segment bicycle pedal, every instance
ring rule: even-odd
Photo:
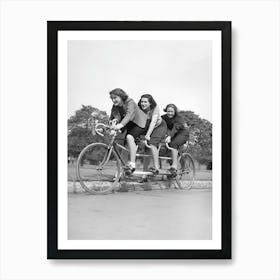
[[[168,180],[173,179],[175,179],[177,176],[177,174],[168,174],[167,177]]]
[[[135,170],[136,169],[132,169],[128,168],[129,169],[124,169],[124,174],[127,176],[131,176]]]

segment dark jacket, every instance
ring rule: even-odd
[[[165,115],[162,116],[162,119],[164,119],[167,125],[168,131],[168,135],[172,138],[177,134],[182,131],[187,132],[187,130],[184,125],[184,121],[182,117],[178,116],[173,117],[175,118],[169,118],[166,113]]]
[[[133,99],[129,98],[124,102],[124,104],[122,108],[118,108],[118,106],[113,106],[111,110],[111,114],[110,119],[116,119],[124,126],[131,121],[135,123],[137,125],[142,128],[144,128],[146,124],[147,118],[146,114],[140,109],[134,101]],[[125,112],[124,113],[122,117],[120,111],[121,111]],[[118,110],[121,109],[123,110]]]

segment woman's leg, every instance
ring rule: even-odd
[[[126,125],[127,129],[126,141],[128,148],[129,152],[129,156],[130,162],[129,164],[130,168],[135,169],[136,165],[136,158],[137,146],[135,142],[135,138],[136,140],[142,132],[143,133],[144,128],[141,128],[134,123],[132,122],[130,122]]]
[[[151,139],[150,142],[152,155],[154,163],[154,168],[157,170],[159,170],[160,166],[159,161],[159,152],[157,147],[158,147],[161,140],[162,138],[163,140],[165,136],[167,131],[167,126],[165,121],[163,119],[161,123],[158,127],[157,126],[154,130],[151,135]]]
[[[130,161],[134,166],[131,167],[135,168],[136,154],[137,149],[137,145],[135,143],[134,137],[132,135],[128,134],[126,137],[128,147],[129,151],[129,155]]]
[[[153,145],[152,144],[150,150],[151,148],[151,150],[154,163],[154,166],[156,170],[159,170],[160,166],[159,165],[159,153],[157,147]]]
[[[187,140],[187,134],[186,136],[185,131],[181,131],[183,132],[179,132],[176,136],[171,139],[170,148],[171,148],[172,164],[171,168],[173,168],[177,169],[178,151],[179,147],[184,144]]]
[[[150,163],[150,156],[148,157],[144,157],[143,160],[143,171],[148,171],[148,167]],[[147,175],[142,175],[142,180],[139,182],[147,182]],[[144,152],[145,155],[149,155],[150,153],[150,149],[149,149],[145,147]]]
[[[171,148],[171,150],[172,164],[171,168],[177,169],[177,164],[178,154],[178,150],[173,148]]]
[[[148,157],[144,157],[143,162],[143,171],[147,171],[148,169],[148,167],[150,163],[150,156]],[[149,149],[145,147],[144,154],[146,155],[150,155],[150,149]]]

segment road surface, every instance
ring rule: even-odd
[[[139,191],[132,191],[125,193],[118,193],[106,195],[90,195],[86,193],[68,194],[68,239],[75,240],[126,240],[130,239],[137,240],[206,240],[212,238],[212,193],[211,189],[192,190],[184,190],[169,189],[165,190]]]

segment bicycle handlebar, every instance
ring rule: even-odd
[[[167,148],[167,149],[171,150],[172,149],[169,145],[169,143],[165,142],[165,144]]]
[[[117,136],[115,135],[119,132],[120,134],[121,132],[120,130],[116,130],[112,128],[112,125],[106,125],[102,123],[98,123],[95,127],[94,129],[97,134],[103,137],[104,137],[104,134],[100,132],[104,130],[110,130],[114,132],[110,135]]]
[[[144,140],[144,143],[147,148],[151,148],[152,146],[148,144],[147,140]]]
[[[98,123],[95,127],[96,128],[94,128],[96,133],[101,136],[104,137],[104,134],[103,134],[99,131],[107,128],[108,130],[108,126],[102,123]]]
[[[147,148],[151,148],[152,146],[148,144],[147,140],[145,140],[144,143]],[[170,144],[166,143],[165,144],[167,148],[167,149],[171,150],[172,148],[168,145]]]
[[[186,141],[186,143],[182,145],[186,147],[184,148],[187,149],[189,144],[189,141]],[[169,150],[174,149],[169,146],[169,143],[165,143],[167,148],[168,148]]]

